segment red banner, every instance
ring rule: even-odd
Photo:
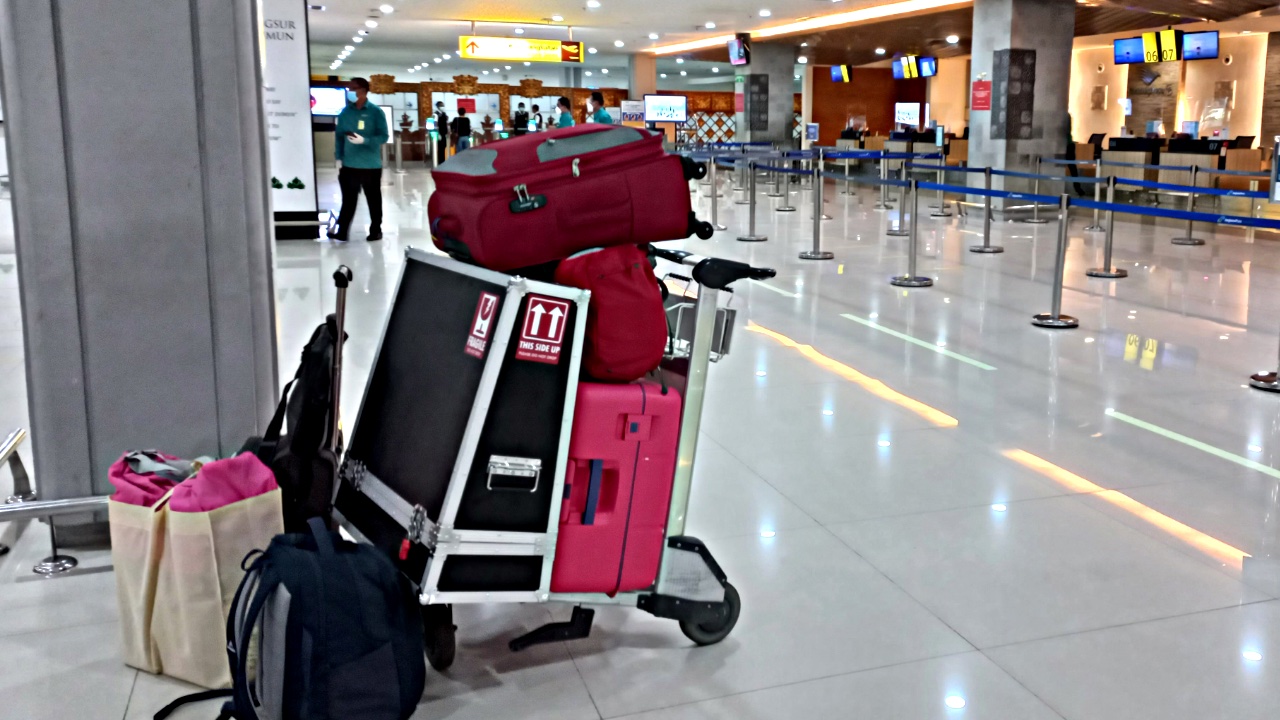
[[[974,111],[990,111],[992,107],[992,81],[986,80],[980,80],[972,82],[972,92],[970,109]]]

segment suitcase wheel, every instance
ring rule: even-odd
[[[426,605],[421,607],[424,632],[424,642],[427,660],[433,669],[442,672],[446,670],[453,664],[456,654],[456,627],[452,619],[452,607],[448,605]]]
[[[705,240],[711,239],[714,235],[715,229],[711,223],[699,221],[695,221],[691,229],[698,238]]]
[[[680,621],[680,628],[685,636],[700,646],[706,646],[719,643],[731,633],[735,626],[741,612],[741,600],[738,592],[732,584],[726,582],[724,586],[725,594],[725,601],[728,605],[728,612],[724,618],[716,621],[705,623],[699,623],[692,621]]]
[[[699,180],[704,179],[707,175],[708,169],[705,163],[695,161],[686,157],[682,157],[684,169],[684,173],[686,180]]]

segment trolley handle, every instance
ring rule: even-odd
[[[702,286],[725,291],[733,283],[741,279],[764,280],[776,277],[776,270],[768,268],[759,268],[735,261],[698,255],[685,251],[653,248],[652,252],[657,257],[693,268],[693,279]]]

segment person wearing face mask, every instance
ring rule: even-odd
[[[556,126],[560,128],[572,127],[576,124],[571,112],[571,101],[566,97],[562,96],[558,98],[557,109],[559,114]]]
[[[514,126],[514,136],[522,136],[526,134],[530,120],[529,112],[526,109],[525,103],[520,102],[514,116],[513,122]]]
[[[354,217],[359,193],[364,192],[370,215],[369,242],[381,240],[382,200],[380,187],[382,171],[381,149],[390,136],[385,116],[381,108],[368,101],[369,84],[366,78],[356,77],[351,80],[348,89],[348,104],[337,118],[335,152],[339,170],[339,181],[342,197],[342,204],[336,228],[328,236],[335,240],[347,242],[349,227]]]
[[[437,141],[436,145],[437,159],[437,163],[443,163],[447,158],[447,150],[449,126],[449,118],[445,110],[445,105],[443,101],[437,101],[434,115],[437,132]]]
[[[597,91],[592,93],[587,108],[587,115],[590,122],[601,124],[613,124],[613,117],[605,110],[603,94]]]

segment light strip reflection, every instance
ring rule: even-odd
[[[995,371],[995,367],[977,360],[940,347],[935,343],[931,343],[884,326],[872,320],[866,319],[850,314],[842,314],[841,317],[931,351],[987,371]]]
[[[1195,439],[1111,409],[1104,411],[1107,416],[1183,444],[1214,456],[1240,465],[1275,478],[1280,478],[1280,470],[1216,447]]]
[[[785,346],[796,350],[816,365],[832,372],[849,381],[854,383],[875,396],[898,405],[918,415],[939,427],[955,427],[959,424],[956,419],[930,406],[890,388],[881,381],[866,375],[840,362],[822,354],[811,346],[801,344],[786,336],[749,321],[745,329],[773,339]]]
[[[1074,492],[1093,495],[1151,524],[1229,566],[1238,570],[1242,569],[1243,559],[1250,555],[1213,537],[1169,517],[1149,507],[1118,491],[1105,489],[1088,480],[1031,453],[1018,449],[1003,451],[1004,456],[1055,481]]]

